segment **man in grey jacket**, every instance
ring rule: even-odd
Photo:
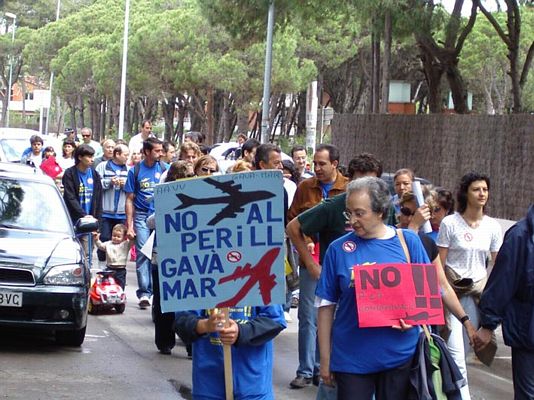
[[[114,147],[112,159],[98,164],[96,169],[101,178],[103,190],[102,203],[102,215],[100,227],[100,237],[103,242],[110,240],[113,227],[118,224],[125,224],[126,219],[125,208],[126,194],[124,190],[124,186],[126,182],[128,171],[126,164],[129,156],[129,148],[125,145],[120,144]],[[105,252],[98,250],[98,257],[100,261],[105,261]]]

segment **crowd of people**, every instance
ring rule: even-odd
[[[394,175],[391,189],[382,178],[383,163],[371,153],[361,153],[352,159],[347,168],[340,166],[340,151],[335,145],[321,144],[309,155],[304,146],[294,146],[289,153],[293,161],[282,160],[280,148],[272,144],[263,144],[241,133],[231,156],[236,161],[224,172],[217,161],[209,155],[201,134],[190,132],[180,146],[154,138],[151,121],[143,121],[142,130],[127,143],[121,140],[93,141],[90,128],[81,129],[81,143],[73,130],[67,130],[62,155],[56,155],[53,148],[42,148],[43,140],[35,135],[21,161],[41,169],[57,181],[62,190],[73,223],[89,214],[100,221],[99,233],[95,236],[99,261],[115,273],[124,288],[128,251],[135,250],[138,307],[144,309],[154,306],[156,327],[155,342],[161,354],[170,354],[175,344],[175,332],[183,340],[193,361],[193,398],[224,398],[219,385],[200,385],[199,377],[213,375],[213,382],[223,382],[220,371],[213,372],[213,365],[222,365],[222,344],[236,345],[236,356],[245,367],[235,372],[243,378],[237,381],[236,398],[273,398],[271,375],[264,372],[272,370],[272,339],[291,322],[288,311],[298,296],[298,366],[295,377],[288,385],[296,390],[312,385],[331,388],[337,399],[352,399],[357,392],[359,399],[410,399],[412,372],[410,368],[421,330],[400,319],[385,328],[360,328],[352,269],[376,263],[407,263],[434,264],[437,270],[446,317],[446,326],[431,328],[441,334],[463,378],[447,398],[470,399],[466,362],[470,347],[480,351],[490,342],[491,334],[505,318],[532,317],[533,286],[524,283],[534,282],[532,206],[526,221],[508,237],[505,256],[498,251],[503,243],[500,225],[485,212],[491,188],[489,176],[472,171],[461,177],[455,197],[450,189],[430,185],[423,187],[423,203],[419,200],[414,187],[415,176],[410,168],[401,168]],[[235,309],[227,316],[216,310],[162,314],[159,304],[157,254],[151,258],[140,252],[153,229],[153,192],[156,184],[197,176],[275,168],[283,171],[284,201],[288,252],[295,255],[290,275],[298,277],[298,290],[287,289],[286,305]],[[505,322],[505,340],[514,347],[514,382],[517,399],[533,399],[534,338],[530,329],[527,336],[512,324]],[[499,299],[519,298],[522,312],[509,310]],[[92,254],[92,239],[82,236],[81,241],[87,254]],[[488,267],[494,263],[495,267],[487,285]],[[528,270],[516,264],[530,260]],[[513,278],[503,276],[507,267]],[[244,385],[253,378],[258,385]],[[431,229],[421,229],[428,222]]]

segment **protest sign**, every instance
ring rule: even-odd
[[[377,264],[358,266],[353,267],[355,291],[359,323],[359,327],[380,327],[398,325],[399,319],[403,319],[407,324],[417,325],[426,324],[444,324],[444,319],[441,296],[436,268],[434,264],[413,264],[394,263],[390,264]]]
[[[282,172],[273,170],[249,172],[183,180],[155,186],[156,236],[160,283],[162,312],[242,306],[260,306],[270,304],[282,304],[285,300],[284,249],[284,201]]]

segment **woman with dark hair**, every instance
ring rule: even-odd
[[[283,174],[285,178],[290,180],[294,182],[297,186],[299,184],[300,178],[299,174],[296,168],[295,167],[294,163],[289,160],[283,160],[282,163]]]
[[[57,158],[57,162],[61,167],[63,171],[70,167],[74,166],[75,162],[74,157],[74,151],[76,148],[76,142],[71,139],[67,139],[63,142],[62,149],[62,156]]]
[[[450,351],[465,379],[467,380],[465,356],[469,349],[469,340],[464,336],[462,324],[470,319],[475,327],[479,328],[479,313],[477,304],[487,279],[486,265],[489,255],[494,260],[502,243],[502,232],[499,223],[485,214],[485,208],[489,197],[490,183],[488,176],[474,172],[462,176],[457,194],[458,207],[457,212],[444,218],[441,223],[437,240],[440,257],[450,283],[455,290],[467,315],[461,322],[451,317],[449,321],[451,332],[447,342]],[[470,399],[469,389],[467,384],[461,390],[463,400]]]

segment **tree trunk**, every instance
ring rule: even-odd
[[[85,120],[85,108],[83,96],[79,95],[77,97],[77,105],[79,112],[79,128],[84,128],[82,127],[87,126]]]
[[[380,91],[380,38],[379,34],[373,31],[371,38],[371,58],[372,62],[371,73],[371,86],[370,109],[371,113],[379,113]]]
[[[448,67],[446,75],[449,85],[454,105],[454,109],[457,114],[464,114],[468,113],[467,100],[466,92],[464,83],[460,73],[456,65],[452,65]]]
[[[441,79],[443,72],[440,67],[440,63],[435,63],[434,57],[428,52],[421,48],[421,53],[420,57],[422,62],[428,88],[428,104],[430,113],[442,113]]]
[[[390,10],[386,10],[384,17],[384,55],[382,61],[382,69],[381,98],[379,110],[380,113],[384,114],[388,112],[389,97],[390,75],[391,46],[392,38],[392,27],[391,14]]]
[[[72,103],[68,102],[68,106],[70,111],[71,117],[71,122],[70,120],[71,126],[69,126],[75,130],[76,130],[77,125],[76,114],[76,108],[75,103]]]
[[[164,140],[169,141],[171,140],[174,132],[174,124],[175,100],[176,96],[170,96],[164,100],[162,104],[162,112],[164,119],[165,124],[164,135]]]
[[[100,135],[99,140],[102,141],[106,139],[107,137],[106,126],[106,122],[108,110],[108,99],[107,97],[103,97],[101,105],[100,119],[99,123],[100,129]]]
[[[249,118],[248,111],[246,110],[242,110],[242,109],[237,112],[237,125],[238,133],[245,133],[248,137],[249,125]]]

